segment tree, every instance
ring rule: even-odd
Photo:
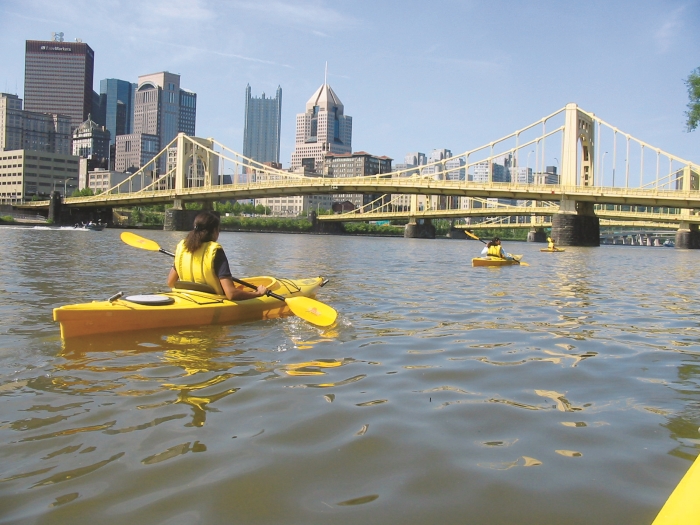
[[[687,120],[687,131],[690,132],[696,129],[700,122],[700,67],[694,70],[685,81],[688,91],[689,98],[688,111],[686,112]]]

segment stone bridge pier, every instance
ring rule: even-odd
[[[552,230],[551,237],[559,246],[600,246],[600,225],[599,218],[595,215],[593,203],[585,202],[577,202],[565,199],[561,201],[560,211],[552,216]]]
[[[434,239],[436,235],[436,229],[430,219],[419,219],[405,225],[404,238],[415,238]]]
[[[682,221],[679,226],[679,228],[676,232],[675,237],[675,248],[686,249],[700,249],[700,232],[697,224],[692,224]]]
[[[543,243],[547,241],[547,235],[543,228],[532,228],[528,233],[527,242],[536,242]]]

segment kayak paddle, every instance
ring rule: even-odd
[[[268,290],[266,295],[285,302],[293,313],[303,319],[319,326],[328,326],[334,323],[338,313],[331,307],[317,300],[302,296],[296,297],[285,297]],[[173,257],[176,255],[163,249],[154,241],[127,231],[121,233],[120,237],[123,242],[133,247],[152,251],[156,251]],[[234,277],[230,277],[233,281],[252,289],[256,290],[257,286]]]
[[[525,266],[529,266],[529,264],[521,261],[520,258],[523,256],[517,257],[519,256],[514,256],[508,253],[506,255],[510,257],[514,260],[520,265]],[[478,240],[485,244],[489,244],[488,243],[474,234],[466,230],[464,230],[467,235],[472,238],[476,240]]]

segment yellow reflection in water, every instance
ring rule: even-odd
[[[508,470],[512,468],[520,466],[525,467],[541,466],[543,463],[538,459],[526,456],[522,456],[522,457],[510,462],[503,462],[481,463],[478,464],[479,466],[496,470]]]
[[[284,365],[282,369],[285,373],[291,376],[302,376],[325,375],[325,371],[319,369],[329,368],[334,368],[342,366],[344,364],[344,360],[313,360],[315,361],[310,361],[293,364]]]
[[[581,453],[577,451],[568,450],[564,450],[560,449],[561,450],[555,450],[556,453],[567,457],[582,457],[582,453]]]
[[[571,404],[564,396],[564,394],[561,394],[555,391],[541,390],[535,390],[535,393],[540,396],[550,399],[556,403],[557,410],[565,412],[579,411],[583,408],[573,407]]]
[[[143,408],[181,403],[191,406],[192,412],[191,426],[203,426],[206,420],[207,406],[239,390],[229,387],[215,393],[200,394],[205,389],[211,389],[236,377],[230,368],[239,366],[269,369],[269,365],[247,362],[236,363],[233,359],[245,351],[231,349],[230,331],[224,326],[214,326],[199,330],[184,330],[164,335],[160,331],[135,334],[119,334],[108,337],[85,338],[65,341],[61,355],[66,361],[56,367],[60,370],[81,370],[110,373],[111,377],[101,380],[76,378],[74,374],[69,377],[55,377],[56,388],[83,392],[112,391],[119,395],[140,397],[161,392],[165,389],[177,392],[176,398]],[[162,368],[164,364],[183,371],[178,374],[169,373],[156,388],[132,388],[122,391],[123,382],[151,384],[159,381],[159,374],[147,375],[147,370]],[[185,384],[184,379],[211,373],[215,374],[194,382]],[[172,382],[175,375],[182,383]],[[131,427],[122,431],[129,431],[135,428]],[[143,359],[151,354],[153,358]]]

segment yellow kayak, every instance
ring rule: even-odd
[[[154,328],[230,324],[241,322],[275,318],[288,315],[292,312],[286,301],[267,296],[237,301],[229,301],[223,296],[191,289],[173,289],[169,292],[152,295],[123,296],[118,294],[109,300],[62,306],[53,310],[53,320],[60,323],[61,337],[64,339],[87,335],[122,332]],[[318,289],[327,282],[323,277],[292,280],[263,276],[245,279],[255,286],[263,285],[276,294],[285,298],[314,297]]]
[[[687,525],[700,523],[700,456],[698,456],[678,485],[671,494],[654,521],[651,525]]]
[[[498,266],[521,265],[520,260],[522,257],[522,255],[512,255],[513,259],[505,259],[500,257],[490,256],[477,257],[472,259],[472,264],[474,267],[481,266]]]
[[[566,250],[562,248],[544,248],[539,250],[542,252],[563,252]]]

